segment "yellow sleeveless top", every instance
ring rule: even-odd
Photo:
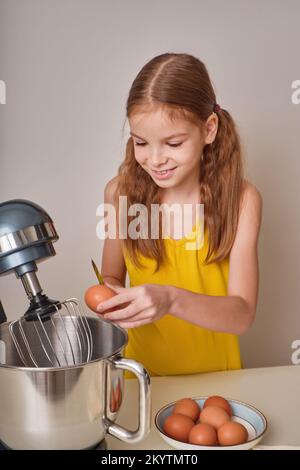
[[[129,340],[124,353],[125,357],[134,359],[144,365],[151,376],[191,374],[204,372],[237,369],[242,368],[238,337],[232,334],[211,331],[170,315],[166,311],[166,315],[159,320],[136,328],[128,329]],[[196,224],[193,228],[193,232],[186,237],[178,240],[170,238],[164,239],[168,260],[154,275],[156,261],[138,254],[144,266],[141,270],[134,265],[124,249],[123,253],[131,287],[147,283],[167,285],[172,285],[198,293],[216,296],[223,296],[227,295],[229,264],[229,257],[218,263],[205,265],[204,262],[208,248],[208,238],[207,233],[205,229],[202,247],[197,249],[186,250],[186,242],[196,241],[196,235],[200,227]],[[132,377],[127,372],[126,377]]]

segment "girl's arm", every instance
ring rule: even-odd
[[[259,271],[257,248],[259,232],[261,223],[262,205],[262,198],[256,187],[248,183],[244,196],[236,237],[229,258],[228,296],[212,296],[194,293],[190,291],[172,286],[168,286],[171,299],[171,306],[170,313],[174,316],[208,329],[241,335],[246,332],[255,318],[258,295]]]
[[[102,257],[101,274],[105,283],[108,283],[114,286],[125,286],[126,274],[126,267],[123,255],[121,242],[118,238],[112,239],[106,238],[104,242]],[[113,198],[115,193],[118,179],[117,175],[106,184],[104,192],[104,203],[111,204],[116,208]],[[115,221],[118,227],[118,220]]]
[[[167,313],[207,329],[240,335],[246,332],[255,317],[258,294],[258,279],[259,275],[257,249],[258,238],[261,223],[262,201],[260,194],[253,185],[248,184],[244,192],[236,237],[229,258],[229,268],[228,291],[227,296],[213,296],[195,293],[188,290],[169,285],[145,284],[133,287],[128,289],[116,287],[116,291],[119,295],[107,300],[99,305],[98,311],[104,314],[105,318],[115,322],[125,328],[131,328],[141,326],[160,319]],[[104,311],[116,307],[120,307],[116,311],[107,313]],[[122,303],[129,303],[128,307],[122,308]]]

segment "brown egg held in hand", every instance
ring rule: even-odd
[[[245,427],[241,424],[237,422],[231,421],[222,425],[217,431],[218,439],[220,445],[236,445],[245,443],[248,439],[248,433]]]
[[[101,303],[110,298],[116,295],[116,293],[111,289],[104,284],[103,285],[99,284],[90,287],[86,290],[84,298],[86,304],[90,309],[98,314],[101,312],[97,312],[97,306]],[[104,312],[105,313],[109,313],[107,312],[112,311],[115,309],[109,309]]]
[[[194,422],[198,419],[200,412],[200,408],[198,404],[193,399],[189,398],[185,398],[178,400],[175,405],[173,412],[173,414],[181,414],[190,417]]]
[[[227,412],[222,408],[214,406],[207,406],[201,411],[199,419],[200,423],[208,424],[212,426],[216,429],[217,429],[230,420],[230,418]]]
[[[198,424],[194,426],[193,427],[189,434],[188,440],[189,444],[210,446],[217,445],[217,433],[215,429],[211,426],[207,424]]]
[[[228,401],[222,397],[220,396],[214,395],[216,396],[211,396],[208,398],[206,400],[203,406],[203,408],[207,407],[208,406],[217,406],[224,409],[229,415],[231,418],[232,414],[232,410],[230,405]]]
[[[164,432],[170,437],[176,440],[184,442],[188,442],[188,438],[190,431],[194,425],[194,421],[190,418],[186,416],[179,414],[173,414],[168,416],[165,421],[163,427]]]

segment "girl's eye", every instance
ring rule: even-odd
[[[169,146],[172,147],[179,147],[179,146],[183,144],[181,143],[175,143],[177,144],[173,143],[175,144],[168,143]],[[144,146],[147,144],[145,143],[136,142],[136,145],[139,146]]]

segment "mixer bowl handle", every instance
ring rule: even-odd
[[[150,379],[149,375],[145,368],[140,364],[133,360],[121,357],[117,358],[112,358],[108,360],[115,368],[130,371],[137,377],[139,384],[139,424],[136,431],[130,431],[119,425],[112,422],[109,418],[105,417],[107,428],[107,432],[113,436],[123,441],[130,443],[136,443],[144,439],[150,431],[151,411]]]

